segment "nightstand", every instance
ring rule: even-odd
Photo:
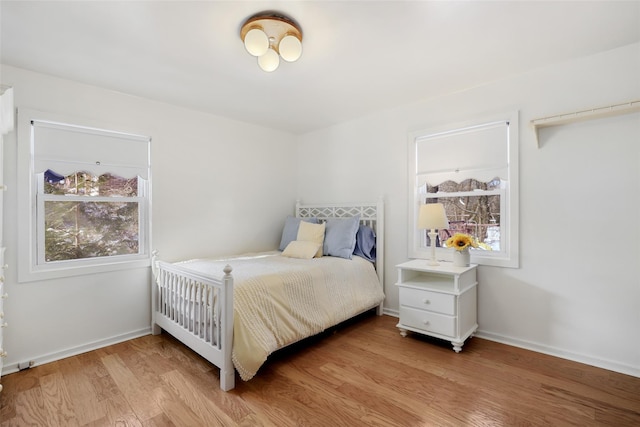
[[[397,325],[402,336],[406,337],[408,330],[452,342],[454,352],[460,352],[466,339],[472,336],[478,328],[477,319],[477,293],[476,264],[469,267],[456,267],[450,262],[442,262],[437,266],[429,266],[427,260],[417,259],[397,265],[400,309],[400,319]]]

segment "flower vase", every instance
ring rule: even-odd
[[[470,265],[470,252],[468,248],[466,248],[462,250],[454,250],[453,257],[453,265],[457,267],[469,267]]]

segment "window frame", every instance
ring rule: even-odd
[[[27,282],[135,268],[147,267],[151,266],[151,173],[150,152],[151,138],[134,133],[109,130],[107,126],[95,122],[33,110],[18,108],[17,160],[18,184],[18,282]],[[44,230],[44,201],[51,198],[43,192],[43,172],[37,173],[34,166],[34,140],[31,126],[34,121],[55,123],[65,126],[87,130],[91,133],[101,133],[135,138],[147,144],[147,160],[148,170],[147,179],[138,179],[139,193],[137,197],[125,198],[127,202],[138,202],[139,228],[138,242],[139,248],[138,253],[132,254],[96,257],[71,260],[44,262],[45,235]],[[103,197],[86,197],[79,201],[94,202],[102,201]],[[105,201],[120,202],[120,197],[110,197]],[[79,197],[72,197],[68,201],[78,201]]]
[[[408,241],[408,252],[410,258],[428,259],[431,255],[430,248],[426,246],[426,231],[417,229],[419,206],[424,203],[427,198],[448,197],[446,193],[425,194],[420,192],[417,182],[418,169],[417,158],[417,145],[418,141],[441,134],[460,132],[472,135],[474,128],[481,129],[491,123],[508,122],[507,157],[507,176],[505,180],[505,188],[500,188],[500,196],[501,216],[500,220],[501,248],[499,252],[475,250],[471,251],[471,262],[475,264],[515,268],[519,268],[519,198],[518,191],[519,187],[518,178],[519,115],[518,111],[499,113],[478,118],[455,124],[449,124],[410,132],[408,138]],[[449,248],[436,247],[436,259],[452,261],[453,256],[453,250]]]

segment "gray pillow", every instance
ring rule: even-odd
[[[282,233],[281,240],[279,248],[280,251],[284,251],[284,250],[290,242],[296,240],[300,221],[304,220],[306,222],[317,224],[319,220],[315,217],[307,218],[302,218],[294,217],[289,215],[285,220],[285,224]]]
[[[333,256],[347,259],[351,259],[353,254],[356,242],[356,234],[358,230],[360,215],[349,218],[337,219],[327,219],[326,224],[325,238],[323,245],[323,254],[326,256]]]

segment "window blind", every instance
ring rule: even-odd
[[[417,137],[415,147],[416,153],[416,184],[420,187],[426,183],[435,186],[449,180],[459,183],[471,178],[486,182],[496,177],[508,180],[508,134],[509,122],[501,121],[451,131]]]
[[[67,176],[72,173],[83,171],[97,176],[107,173],[115,174],[124,178],[131,178],[138,176],[144,179],[149,179],[150,157],[150,138],[143,136],[70,125],[46,121],[32,120],[32,149],[35,173],[42,173],[49,169],[59,174]]]

